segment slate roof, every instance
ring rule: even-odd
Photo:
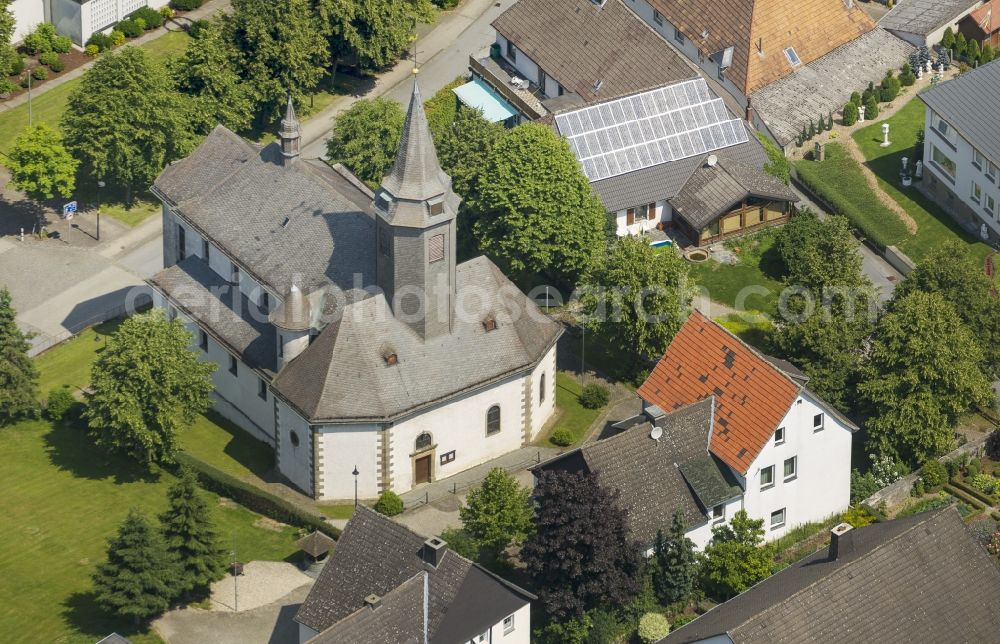
[[[752,196],[788,202],[797,202],[799,199],[795,192],[778,179],[758,169],[719,157],[714,167],[703,163],[695,171],[678,194],[670,200],[671,206],[677,215],[688,222],[696,230],[701,230],[721,216],[731,211],[745,199]]]
[[[275,142],[263,148],[249,143],[220,125],[187,157],[166,167],[156,180],[152,190],[226,254],[236,259],[251,276],[283,295],[295,280],[307,294],[331,281],[344,289],[352,287],[354,275],[359,273],[365,286],[373,283],[375,272],[375,239],[371,192],[341,166],[332,168],[319,160],[300,159],[286,167],[279,164],[280,148]]]
[[[969,71],[921,92],[918,96],[935,112],[951,125],[963,138],[996,163],[1000,163],[1000,129],[996,125],[1000,120],[1000,103],[997,99],[1000,94],[1000,59]]]
[[[844,535],[852,541],[854,550],[832,561],[825,548],[774,575],[667,636],[660,644],[683,644],[725,634],[736,644],[841,644],[845,642],[880,642],[906,644],[913,642],[994,642],[1000,623],[1000,569],[964,525],[956,510],[951,507],[852,530]]]
[[[664,355],[638,391],[642,398],[668,412],[710,397],[715,399],[715,413],[709,451],[740,473],[745,473],[770,438],[799,394],[801,387],[750,347],[695,309],[669,345]]]
[[[591,187],[601,200],[606,210],[612,212],[665,199],[669,200],[679,192],[697,168],[703,164],[709,154],[705,154],[658,165],[592,182]],[[747,142],[718,150],[713,153],[720,158],[727,158],[739,163],[761,169],[768,161],[765,151],[754,133],[750,132]]]
[[[480,257],[460,264],[456,269],[457,299],[465,308],[457,312],[452,333],[424,341],[392,313],[382,293],[346,307],[338,320],[330,322],[314,341],[272,381],[274,389],[313,422],[356,420],[384,421],[466,390],[505,378],[537,363],[561,335],[563,327],[543,314],[488,258]],[[486,331],[482,322],[491,315],[497,320],[496,330]],[[395,353],[398,360],[394,365],[386,365],[385,355]]]
[[[954,24],[964,15],[979,4],[980,0],[900,0],[891,10],[878,21],[878,26],[888,30],[898,31],[926,36],[946,25]]]
[[[898,70],[915,50],[913,46],[881,28],[876,28],[840,46],[821,57],[799,67],[796,72],[753,92],[752,106],[780,146],[786,146],[795,139],[802,129],[821,115],[825,118],[831,113],[841,110],[853,91],[866,86],[868,82],[879,83],[888,69]],[[830,5],[842,5],[838,1]]]
[[[305,536],[296,541],[296,545],[302,550],[311,556],[317,558],[332,550],[336,543],[331,537],[317,530]]]
[[[296,615],[295,620],[321,633],[364,608],[370,612],[370,616],[357,615],[348,621],[344,631],[362,639],[340,637],[338,630],[324,635],[327,641],[368,643],[405,642],[413,631],[405,622],[412,617],[412,603],[417,594],[414,581],[426,572],[428,579],[428,632],[432,643],[450,644],[469,640],[536,598],[528,592],[495,576],[449,549],[436,569],[424,563],[421,554],[424,538],[368,508],[359,506],[340,538],[337,546]],[[383,613],[382,608],[372,611],[365,607],[364,599],[372,594],[390,598],[390,603],[397,609]],[[378,636],[385,632],[398,633],[402,639]],[[419,585],[422,605],[422,580]],[[380,613],[386,616],[382,623]]]
[[[1000,30],[1000,3],[995,0],[991,0],[973,11],[969,14],[969,18],[983,31],[984,36]]]
[[[172,266],[161,271],[147,281],[150,285],[169,299],[174,306],[197,321],[219,342],[241,357],[248,366],[265,371],[271,376],[276,370],[276,344],[275,333],[268,323],[266,314],[245,296],[238,288],[221,277],[197,256],[191,256]]]
[[[428,573],[421,571],[380,598],[380,605],[375,608],[364,606],[334,624],[309,641],[310,644],[424,644],[424,618],[423,613],[424,591],[424,576]]]
[[[520,0],[491,23],[497,32],[507,39],[568,91],[578,94],[588,103],[625,95],[696,77],[698,73],[692,64],[632,13],[621,0],[607,0],[603,7],[589,0]],[[594,85],[599,79],[601,88],[595,92]]]
[[[308,299],[304,296],[299,288],[293,283],[283,300],[269,315],[269,320],[274,326],[291,331],[304,331],[309,329],[312,323],[311,306]]]
[[[653,425],[649,422],[638,422],[616,435],[591,443],[539,465],[534,469],[581,471],[594,472],[603,488],[620,491],[619,503],[627,513],[632,535],[644,545],[654,544],[658,529],[664,529],[675,511],[681,511],[689,529],[705,524],[708,520],[707,511],[720,502],[717,498],[725,494],[724,489],[730,492],[722,501],[742,493],[737,483],[721,471],[725,468],[711,458],[707,449],[712,423],[712,399],[705,399],[668,414],[655,423],[664,430],[658,442],[649,436]],[[699,504],[700,497],[712,505]]]
[[[725,76],[746,94],[795,72],[798,67],[792,67],[782,50],[793,46],[803,66],[871,30],[875,25],[856,2],[848,8],[842,1],[826,0],[687,0],[683,2],[668,0],[650,0],[650,4],[672,24],[680,28],[686,38],[695,43],[706,57],[718,54],[730,46],[734,47],[732,64]]]

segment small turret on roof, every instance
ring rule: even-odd
[[[282,165],[288,165],[295,161],[300,155],[301,143],[301,133],[298,119],[295,110],[291,92],[289,91],[287,101],[286,112],[285,116],[282,120],[279,132],[279,136],[281,147],[281,153]]]
[[[305,331],[311,327],[311,307],[309,302],[298,287],[293,283],[286,295],[284,300],[269,316],[270,323],[279,328],[291,331]]]

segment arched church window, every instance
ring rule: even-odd
[[[501,428],[500,422],[501,418],[501,411],[499,406],[495,405],[490,407],[487,413],[486,422],[486,434],[491,435],[499,432]]]
[[[432,443],[432,439],[431,434],[427,432],[422,432],[424,433],[419,434],[415,442],[415,450],[418,451],[426,449],[430,447]]]

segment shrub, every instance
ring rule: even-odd
[[[992,535],[989,543],[986,547],[988,552],[992,555],[996,557],[1000,557],[1000,531],[997,531]]]
[[[433,0],[433,4],[434,4],[441,9],[445,9],[445,10],[453,8],[458,4],[459,0]]]
[[[961,464],[957,458],[952,458],[954,459],[949,459],[943,462],[948,474],[949,479],[954,477],[958,475],[961,469]]]
[[[100,48],[95,44],[88,44],[85,48],[85,52],[87,56],[96,57],[101,52]]]
[[[879,113],[878,103],[874,94],[871,94],[865,102],[865,116],[866,120],[873,120],[877,118]]]
[[[671,626],[672,630],[676,630],[687,624],[697,619],[698,615],[683,614],[673,618],[673,622]]]
[[[915,85],[916,77],[909,63],[905,63],[902,67],[899,77],[899,81],[902,86],[910,86]]]
[[[6,78],[0,76],[0,97],[5,97],[15,90],[15,85]]]
[[[613,611],[605,609],[596,609],[590,613],[591,620],[590,629],[585,639],[583,640],[584,644],[604,644],[619,641],[628,629]]]
[[[190,11],[198,8],[202,6],[204,0],[171,0],[169,6],[174,9],[180,11]]]
[[[980,472],[981,467],[978,460],[974,460],[969,462],[966,468],[966,473],[969,478],[977,476]]]
[[[111,36],[98,32],[91,35],[86,44],[88,47],[92,45],[96,46],[99,52],[103,52],[111,50],[114,46],[114,42]]]
[[[449,548],[464,557],[472,561],[476,561],[479,556],[479,548],[474,538],[463,529],[459,528],[450,528],[442,531],[439,536],[443,540],[447,543]]]
[[[53,41],[56,37],[55,27],[50,23],[40,23],[33,32],[24,37],[22,44],[23,50],[30,54],[35,55],[53,51]]]
[[[50,66],[54,62],[59,61],[59,56],[54,52],[46,52],[39,55],[38,58],[38,62],[43,65]]]
[[[872,523],[876,520],[875,514],[866,505],[857,505],[849,508],[842,517],[843,521],[849,523],[852,527],[857,528],[863,527]]]
[[[573,443],[574,439],[572,432],[566,428],[562,427],[556,429],[551,436],[550,440],[553,444],[564,447],[571,445]]]
[[[654,644],[667,635],[670,629],[670,625],[666,618],[660,613],[651,612],[645,614],[640,618],[638,632],[640,640],[645,644]]]
[[[377,512],[389,517],[397,515],[403,512],[404,506],[402,499],[394,491],[388,490],[380,495],[374,507]]]
[[[50,420],[57,421],[62,420],[76,402],[74,397],[70,390],[65,388],[60,387],[52,390],[49,393],[46,406],[46,414]]]
[[[858,121],[859,115],[858,105],[852,102],[848,102],[844,107],[842,112],[843,114],[843,124],[846,126],[854,125]]]
[[[157,28],[163,25],[164,17],[160,12],[147,6],[134,11],[131,17],[136,20],[142,20],[146,30],[149,30]]]
[[[31,74],[34,79],[38,81],[45,81],[48,77],[48,73],[44,67],[39,66],[32,70]]]
[[[22,74],[26,68],[26,64],[24,59],[18,56],[10,63],[9,75],[14,76],[18,76]]]
[[[972,487],[988,495],[992,495],[996,491],[997,483],[996,478],[987,474],[981,473],[974,476],[968,483]]]
[[[913,487],[911,492],[912,496],[917,497],[923,496],[925,492],[925,487],[924,482],[922,478],[918,477],[914,482]]]
[[[862,102],[861,94],[857,91],[853,91],[850,97],[849,102],[854,104],[856,106],[861,106]]]
[[[851,473],[850,494],[850,499],[851,503],[860,503],[881,489],[879,485],[875,480],[873,475],[869,472],[862,475],[858,469],[853,469]]]
[[[48,65],[51,70],[56,73],[63,71],[65,68],[65,63],[61,60],[57,58],[52,63]]]
[[[19,85],[23,88],[28,88],[31,83],[31,74],[27,74],[20,79]]]
[[[188,34],[193,38],[197,38],[210,27],[210,21],[202,19],[191,22],[188,28]]]
[[[921,475],[926,485],[931,488],[939,487],[947,482],[949,477],[947,469],[943,464],[936,460],[929,460],[921,467]]]
[[[114,47],[120,47],[126,42],[126,38],[123,32],[117,29],[116,29],[111,32],[110,38]]]
[[[143,25],[134,19],[127,19],[118,23],[117,27],[117,31],[120,31],[126,38],[137,38],[143,31]]]
[[[68,53],[72,50],[72,39],[66,36],[55,36],[52,40],[52,49],[54,52],[63,54]]]
[[[585,385],[579,397],[580,404],[586,408],[591,409],[598,409],[603,407],[608,404],[610,397],[608,388],[603,385],[595,383]]]
[[[174,10],[169,6],[164,6],[159,9],[159,13],[165,22],[166,21],[172,18],[174,14]]]
[[[1000,461],[1000,429],[996,429],[989,434],[985,442],[985,450],[986,456],[995,461]]]
[[[947,485],[943,488],[947,493],[953,496],[960,501],[964,502],[977,510],[981,510],[985,509],[985,504],[976,498],[971,494],[951,485]]]

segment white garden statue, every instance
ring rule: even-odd
[[[881,127],[884,139],[880,146],[881,147],[888,147],[892,144],[889,139],[889,123],[883,123]]]
[[[857,108],[859,113],[858,122],[862,124],[865,120],[865,106],[862,105]]]
[[[923,170],[923,164],[921,160],[917,160],[915,168],[915,176],[918,180],[922,178]]]

